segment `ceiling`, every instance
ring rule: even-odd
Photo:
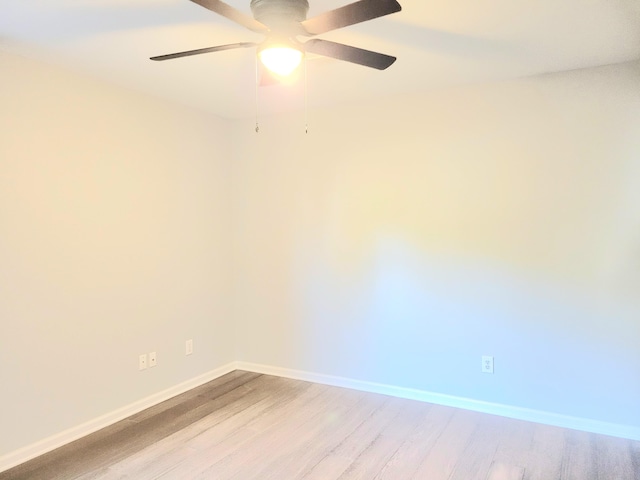
[[[402,12],[325,34],[318,37],[398,56],[398,61],[385,72],[322,57],[308,58],[308,104],[314,108],[459,84],[501,80],[543,73],[623,62],[640,58],[640,2],[635,0],[415,0],[399,0],[403,7]],[[148,57],[221,44],[261,40],[260,36],[187,0],[3,0],[0,6],[0,50],[64,66],[117,84],[211,112],[224,118],[242,118],[256,115],[255,52],[251,49],[232,50],[162,62],[151,62]],[[259,89],[258,104],[261,115],[304,107],[304,80],[292,86],[263,87]],[[349,0],[310,0],[309,17],[348,4]],[[230,5],[250,15],[249,0],[226,0]]]

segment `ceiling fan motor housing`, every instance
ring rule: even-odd
[[[285,31],[295,26],[300,22],[306,20],[309,7],[308,0],[251,0],[250,6],[255,19],[268,27],[273,31]]]

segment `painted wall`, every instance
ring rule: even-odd
[[[464,88],[310,113],[311,134],[305,136],[303,113],[264,119],[257,136],[250,121],[231,123],[17,57],[0,54],[0,375],[2,381],[0,456],[236,360],[349,377],[640,427],[640,348],[640,123],[639,64],[630,64],[499,84]],[[157,350],[159,366],[139,373],[138,354]],[[479,373],[482,353],[496,356],[494,376]],[[184,339],[195,340],[195,355],[184,357]]]
[[[16,57],[0,54],[0,380],[0,455],[75,426],[218,367],[234,359],[229,297],[229,158],[228,125],[212,117]],[[138,355],[153,351],[158,353],[158,367],[138,372]],[[194,356],[184,357],[185,339],[194,338]]]
[[[239,360],[406,387],[629,426],[640,427],[640,129],[640,65],[636,63],[545,76],[506,83],[461,88],[326,111],[310,111],[310,133],[305,136],[303,114],[262,119],[261,133],[256,136],[249,121],[235,124],[235,190],[236,270]],[[482,354],[495,355],[495,375],[479,373]]]

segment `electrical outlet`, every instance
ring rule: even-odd
[[[143,370],[147,368],[147,354],[143,354],[139,355],[139,370]]]
[[[494,357],[492,356],[482,356],[482,372],[485,373],[493,374],[494,372]]]
[[[149,354],[149,367],[155,367],[157,364],[157,357],[156,352],[152,352],[150,353]]]
[[[185,355],[189,355],[193,354],[193,340],[191,339],[185,341]]]

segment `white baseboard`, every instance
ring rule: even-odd
[[[382,394],[485,413],[521,420],[623,438],[640,441],[640,428],[632,426],[615,424],[589,419],[569,416],[548,412],[494,403],[401,387],[303,371],[245,362],[236,362],[236,369],[329,385]]]
[[[217,378],[237,369],[236,363],[232,362],[157,393],[74,427],[4,455],[0,457],[0,472],[4,471],[57,448],[115,423],[141,411]]]

